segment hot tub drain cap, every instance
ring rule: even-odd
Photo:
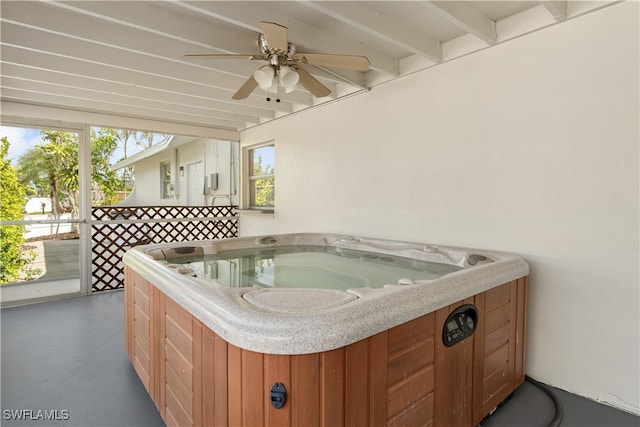
[[[270,396],[271,405],[276,409],[281,409],[286,402],[287,394],[285,386],[281,382],[277,382],[272,385]]]

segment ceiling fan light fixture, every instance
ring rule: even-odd
[[[286,89],[295,87],[299,80],[299,74],[295,71],[289,66],[285,65],[279,69],[279,76],[280,84]]]
[[[269,65],[265,65],[254,72],[254,78],[260,87],[265,90],[272,86],[275,74],[275,70],[273,66]]]

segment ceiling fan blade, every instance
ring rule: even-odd
[[[288,28],[276,23],[262,21],[261,24],[262,30],[266,40],[268,48],[272,50],[276,50],[286,54],[288,50]]]
[[[253,91],[258,85],[258,83],[252,75],[245,82],[232,97],[232,99],[237,100],[246,99]]]
[[[327,96],[332,93],[330,89],[329,89],[309,73],[301,67],[296,65],[291,65],[292,68],[298,73],[299,77],[299,83],[309,91],[313,96],[318,97],[323,97]]]
[[[311,65],[325,66],[343,68],[365,71],[369,69],[370,65],[369,59],[363,56],[327,54],[303,53],[298,53],[293,56],[294,60]]]
[[[225,59],[241,59],[243,58],[251,60],[256,59],[265,59],[260,56],[253,54],[186,54],[182,57],[186,59],[195,58],[202,58]]]

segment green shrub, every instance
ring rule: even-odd
[[[5,136],[0,141],[0,221],[22,220],[25,203],[24,197],[26,193],[25,187],[19,183],[17,174],[7,157],[9,146],[9,142]],[[24,226],[14,225],[1,225],[0,230],[0,284],[8,283],[17,279],[21,271],[33,259],[33,255],[22,251],[25,242],[24,235]]]

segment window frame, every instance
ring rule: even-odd
[[[244,175],[245,183],[244,187],[246,196],[244,197],[246,209],[268,212],[273,212],[275,208],[275,143],[272,139],[271,141],[266,142],[245,147],[244,151],[245,153],[244,159],[246,167]],[[253,154],[255,151],[266,147],[272,147],[274,152],[273,173],[269,174],[253,175]],[[255,182],[261,180],[267,180],[272,178],[273,182],[274,196],[272,205],[255,205]]]
[[[159,171],[160,175],[160,199],[171,199],[173,195],[172,194],[172,182],[171,178],[172,172],[172,166],[171,161],[161,161],[159,165],[161,166]]]

